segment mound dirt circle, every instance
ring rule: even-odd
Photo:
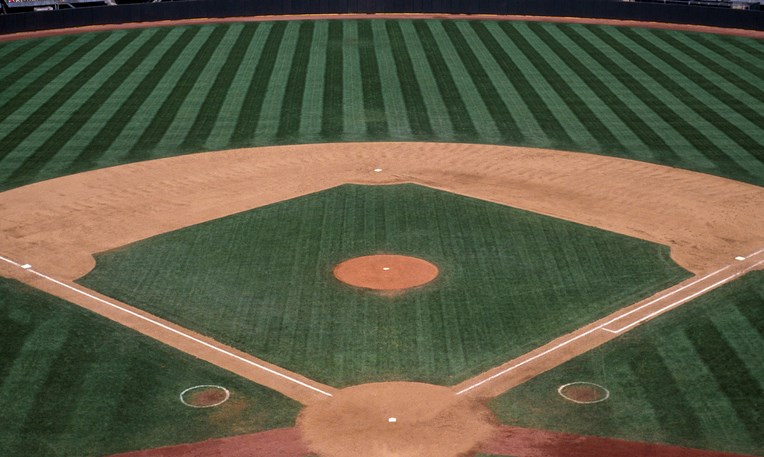
[[[383,291],[399,291],[427,284],[438,276],[439,270],[434,264],[419,258],[401,255],[370,255],[350,259],[338,264],[334,269],[334,276],[342,282],[360,288]]]
[[[303,439],[310,449],[323,457],[354,457],[362,455],[368,457],[454,457],[467,454],[494,437],[496,429],[492,413],[483,405],[473,399],[457,396],[450,388],[420,383],[394,382],[368,384],[342,389],[333,397],[306,407],[298,418],[297,424],[301,431]]]
[[[567,400],[575,403],[584,404],[598,403],[606,400],[609,398],[610,392],[604,387],[594,383],[586,382],[575,382],[560,386],[558,389],[558,393]]]
[[[183,391],[180,395],[181,402],[188,406],[195,408],[208,408],[217,406],[227,401],[230,396],[230,392],[225,388],[221,386],[211,385],[202,385],[189,388]]]

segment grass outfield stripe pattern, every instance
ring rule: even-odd
[[[246,93],[244,99],[231,140],[231,147],[242,147],[248,144],[253,138],[258,125],[265,98],[267,86],[272,76],[274,67],[287,26],[287,21],[279,21],[272,25],[256,67],[254,75]]]
[[[59,90],[24,121],[18,129],[8,135],[0,141],[0,149],[11,150],[35,132],[36,128],[46,122],[50,116],[60,108],[79,88],[96,75],[100,71],[120,52],[139,36],[135,30],[123,34],[121,38],[104,50],[84,68],[80,71],[64,85]],[[25,160],[23,167],[40,160],[34,153]],[[11,177],[12,181],[19,176],[14,173]]]
[[[500,133],[502,142],[521,143],[525,140],[510,110],[501,98],[499,92],[480,62],[456,23],[448,21],[442,23],[443,27],[457,52],[462,63],[469,74],[475,87],[478,91],[482,100],[489,112]]]
[[[11,85],[0,87],[0,145],[0,189],[8,188],[77,171],[204,150],[317,141],[457,141],[555,148],[613,155],[706,172],[762,185],[764,165],[764,81],[761,58],[747,55],[759,45],[743,38],[636,29],[623,31],[602,26],[513,22],[385,19],[381,20],[318,21],[309,38],[303,21],[183,26],[172,29],[131,72],[125,64],[131,56],[121,53],[109,61],[103,72],[122,70],[124,84],[106,86],[94,79],[65,96],[61,91],[111,43],[117,42],[126,31],[38,39],[29,53],[49,58],[17,57],[0,73]],[[26,44],[0,43],[0,54],[13,55]],[[150,28],[135,31],[141,44],[159,32]],[[728,44],[741,42],[747,51]]]
[[[41,87],[45,87],[68,68],[78,61],[90,51],[92,50],[96,43],[102,41],[103,37],[96,35],[85,38],[73,39],[73,41],[78,43],[77,48],[66,47],[70,51],[62,55],[64,57],[42,74],[29,83],[24,89],[9,100],[0,106],[0,122],[2,122],[9,116],[23,106],[34,96],[38,93]],[[11,147],[4,145],[2,150],[0,150],[0,160],[16,146]],[[15,136],[13,135],[8,135],[0,141],[2,145],[8,136]]]
[[[715,73],[726,81],[732,84],[759,103],[764,103],[764,91],[742,78],[736,73],[681,41],[676,38],[674,34],[669,33],[665,31],[659,31],[655,34],[668,45],[674,48],[679,53],[685,54],[693,59],[697,62]],[[764,125],[764,116],[749,106],[746,101],[738,98],[734,98],[726,103],[744,117],[759,125]],[[718,87],[713,90],[720,90]]]
[[[743,149],[752,152],[762,154],[760,151],[762,144],[754,139],[739,127],[720,115],[708,102],[713,102],[710,97],[701,95],[711,95],[724,105],[719,109],[733,110],[742,116],[747,117],[752,122],[763,121],[759,124],[764,126],[764,117],[749,108],[745,109],[725,92],[711,82],[703,75],[693,70],[669,53],[652,43],[636,32],[630,29],[620,31],[648,52],[658,57],[667,65],[680,72],[689,81],[696,81],[705,93],[696,96],[676,81],[667,75],[664,86],[674,94],[679,94],[686,104],[707,121],[724,132]],[[660,71],[655,65],[651,65],[653,76],[661,77]]]
[[[396,52],[392,52],[398,76],[398,80],[406,107],[407,114],[412,133],[416,136],[429,136],[434,133],[431,121],[428,115],[421,88],[416,76],[411,60],[411,56],[405,43],[400,25],[397,21],[384,21],[389,41]]]
[[[457,140],[466,141],[477,136],[476,128],[470,116],[470,111],[465,103],[442,55],[440,47],[433,35],[428,22],[416,21],[414,27],[421,42],[429,65],[434,75],[441,75],[436,80],[438,90],[448,112]]]
[[[687,402],[683,397],[683,393],[665,360],[660,356],[659,349],[651,342],[646,342],[640,349],[639,353],[630,358],[629,365],[633,373],[653,411],[660,426],[671,432],[682,439],[694,442],[697,447],[705,447],[705,442],[692,438],[701,427],[700,422]],[[675,400],[672,408],[664,408],[666,396]],[[659,388],[654,384],[661,384]]]
[[[328,25],[328,39],[325,69],[324,67],[323,113],[321,121],[321,136],[328,141],[339,139],[343,130],[344,113],[343,108],[343,53],[344,43],[343,32],[344,28],[342,23],[337,21],[330,21]]]
[[[751,180],[750,172],[736,162],[733,157],[725,152],[712,138],[725,135],[724,130],[715,127],[720,123],[728,123],[709,109],[707,105],[678,84],[669,76],[662,72],[646,59],[619,40],[617,35],[626,35],[631,31],[614,31],[610,34],[601,29],[593,29],[592,33],[651,78],[656,83],[665,88],[667,92],[678,98],[685,106],[705,120],[710,124],[710,130],[716,129],[715,135],[710,136],[709,129],[699,127],[687,120],[681,113],[674,109],[666,101],[657,106],[657,111],[666,122],[671,124],[692,144],[712,161],[723,172],[741,176],[748,175]]]
[[[179,80],[152,119],[138,140],[131,149],[129,154],[130,160],[143,160],[151,157],[151,151],[160,140],[170,126],[186,98],[196,83],[201,73],[207,64],[210,57],[217,49],[227,31],[227,27],[214,26],[212,31],[203,44],[188,64]]]
[[[40,40],[38,41],[31,41],[23,44],[14,49],[7,57],[0,58],[6,68],[14,68],[16,69],[0,79],[0,88],[8,86],[16,82],[24,79],[27,74],[39,64],[39,61],[35,59],[55,45],[54,40],[48,41]],[[61,45],[65,47],[72,43],[76,37],[72,36],[66,36],[62,41]],[[26,62],[22,65],[17,65],[16,59],[23,57],[27,58]]]
[[[185,150],[201,150],[209,137],[214,127],[226,98],[227,92],[241,64],[249,46],[259,25],[258,23],[246,23],[242,28],[225,62],[221,67],[204,101],[199,109],[198,113],[181,146]]]
[[[569,109],[576,114],[590,134],[600,142],[601,150],[622,150],[627,149],[615,136],[611,130],[601,121],[587,103],[560,73],[547,60],[534,44],[529,42],[523,34],[514,34],[515,39],[527,50],[526,54],[528,58],[560,96]],[[547,36],[535,34],[545,44],[551,44],[544,39],[551,39]],[[530,28],[533,33],[543,27]],[[553,48],[553,44],[548,47]]]
[[[367,134],[373,139],[379,139],[388,134],[388,127],[380,73],[379,63],[375,49],[374,37],[370,21],[358,21],[357,26],[359,44],[358,48],[363,95],[363,99]]]
[[[14,171],[8,179],[12,182],[20,180],[25,176],[34,176],[55,156],[76,133],[88,123],[104,101],[108,99],[131,74],[135,69],[146,57],[168,34],[170,30],[159,30],[151,36],[111,75],[105,78],[103,84],[95,91],[88,98],[67,120]]]
[[[80,154],[70,165],[67,171],[71,173],[89,169],[95,165],[96,161],[106,153],[120,135],[127,124],[126,120],[132,119],[186,47],[199,32],[200,28],[187,28],[183,32],[163,54],[157,63],[132,91],[126,100],[101,128],[84,148]]]
[[[299,131],[302,113],[305,85],[312,41],[315,27],[315,23],[310,21],[300,23],[296,45],[292,59],[285,92],[280,112],[278,128],[276,132],[276,142],[281,143],[288,143],[296,140],[296,136]]]
[[[710,320],[703,318],[698,318],[694,324],[687,329],[686,333],[688,338],[695,347],[700,357],[710,369],[720,388],[731,401],[740,420],[747,429],[750,435],[761,443],[764,436],[761,426],[764,412],[764,392],[759,384],[759,379],[747,369],[746,365],[730,346],[726,338]],[[748,399],[748,403],[742,403],[737,399]]]
[[[525,103],[532,111],[535,118],[547,136],[552,140],[552,146],[573,142],[572,140],[533,86],[496,39],[482,22],[472,22],[471,24],[474,30],[507,77],[514,85]],[[508,38],[512,32],[507,32],[502,28]]]

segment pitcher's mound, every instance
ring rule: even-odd
[[[423,285],[435,279],[438,274],[438,268],[430,262],[418,258],[400,255],[372,255],[353,258],[345,261],[337,265],[334,270],[334,274],[337,279],[347,284],[361,288],[385,291],[398,291]]]
[[[473,399],[458,396],[450,389],[446,387],[410,382],[392,382],[361,385],[342,389],[331,398],[312,404],[304,409],[298,419],[298,424],[305,442],[313,452],[326,457],[454,457],[468,455],[493,438],[495,432],[494,417],[488,408]]]

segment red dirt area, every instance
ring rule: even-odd
[[[740,454],[694,449],[660,444],[636,442],[616,439],[577,435],[542,430],[503,426],[498,432],[495,440],[489,444],[482,447],[481,452],[489,454],[519,457],[635,457],[641,456],[658,457],[741,457]]]
[[[422,259],[400,255],[371,255],[349,259],[337,265],[334,270],[335,277],[342,282],[357,287],[382,291],[399,291],[423,285],[431,281],[437,277],[439,270],[435,265]]]
[[[119,454],[112,457],[209,457],[214,456],[237,457],[301,457],[310,455],[310,452],[300,439],[300,433],[294,428],[272,430],[258,433],[208,440],[202,442],[157,448],[148,450],[136,451]]]
[[[578,383],[565,386],[560,388],[559,393],[565,398],[571,401],[579,403],[593,403],[602,401],[606,399],[608,395],[607,391],[596,385],[585,383]]]
[[[224,389],[217,387],[211,387],[211,386],[188,391],[183,397],[184,402],[191,406],[203,408],[204,407],[210,407],[218,405],[227,400],[229,394]]]

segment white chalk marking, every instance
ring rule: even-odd
[[[739,261],[743,261],[746,260],[746,257],[742,256],[737,256],[736,255],[735,260]]]
[[[227,401],[230,397],[230,391],[224,387],[216,385],[198,385],[189,388],[180,393],[180,401],[185,405],[194,408],[208,408],[218,406],[223,403]],[[215,389],[223,390],[225,395],[222,400],[213,404],[205,405],[194,405],[189,403],[185,401],[184,395],[190,391],[204,388]]]
[[[390,269],[390,267],[383,267],[382,269],[385,271],[389,271]]]
[[[395,423],[397,422],[397,418],[393,417],[389,417],[391,418],[388,418],[388,422],[391,423]]]
[[[375,168],[373,171],[377,173],[379,173],[383,171],[383,169],[379,168]]]
[[[26,269],[27,269],[27,270],[32,268],[33,267],[29,264],[25,264],[20,266],[22,267],[20,268]]]
[[[329,397],[333,396],[332,394],[272,369],[237,355],[199,339],[140,314],[98,297],[43,274],[32,269],[25,270],[60,286],[96,301],[116,309],[150,323],[206,347],[277,376],[304,387]],[[21,265],[9,259],[0,256],[0,259],[16,266],[21,267]]]
[[[657,298],[643,305],[595,327],[560,343],[544,351],[518,363],[504,369],[457,392],[456,395],[461,395],[482,385],[560,349],[599,330],[605,330],[611,333],[620,333],[625,329],[634,326],[650,317],[645,317],[623,329],[616,331],[605,329],[604,327],[646,307],[654,303],[664,299],[707,279],[729,268],[730,264],[693,281],[667,294]],[[743,271],[737,272],[693,295],[692,298],[725,282],[727,282],[751,270],[764,262],[764,259]],[[748,256],[749,258],[764,251],[764,248]],[[680,300],[683,303],[691,298]],[[673,306],[678,306],[678,304],[672,304]]]
[[[602,402],[610,398],[610,391],[603,386],[595,383],[578,381],[580,382],[574,382],[562,385],[558,389],[558,394],[567,400],[579,404],[592,404]],[[583,401],[574,399],[565,395],[564,391],[568,386],[583,385],[594,386],[600,389],[606,393],[602,398],[598,399],[589,401]]]

